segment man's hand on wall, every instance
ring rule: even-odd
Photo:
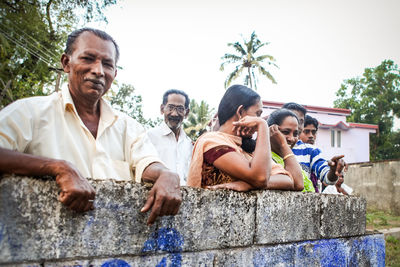
[[[147,200],[145,204],[141,210],[141,212],[146,212],[151,209],[151,212],[148,219],[147,224],[149,225],[153,224],[157,217],[161,216],[170,215],[175,215],[178,213],[179,209],[182,199],[180,189],[180,181],[179,176],[175,173],[170,171],[162,166],[162,170],[159,170],[159,175],[156,180],[152,188],[149,193]],[[144,177],[146,172],[153,172],[155,168],[160,168],[160,165],[156,164],[152,164],[147,167],[143,175]]]
[[[79,212],[83,212],[88,211],[94,209],[93,203],[95,196],[95,192],[93,188],[86,178],[85,179],[73,165],[65,161],[60,161],[56,169],[56,181],[61,190],[59,197],[59,201],[65,205],[72,210]]]

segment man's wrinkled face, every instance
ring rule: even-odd
[[[161,105],[161,112],[164,116],[164,120],[165,122],[172,131],[174,131],[180,128],[184,119],[185,118],[186,118],[189,112],[189,110],[185,108],[185,98],[183,95],[179,94],[169,94],[167,103]]]
[[[83,32],[75,41],[73,45],[73,50],[71,55],[63,54],[61,59],[64,70],[68,74],[69,88],[72,96],[76,98],[95,100],[101,98],[111,86],[112,82],[117,74],[116,63],[116,49],[112,41],[102,39],[90,32]]]
[[[316,127],[312,124],[308,124],[310,125],[305,126],[300,136],[300,139],[305,143],[311,144],[314,145],[315,143],[317,131]]]

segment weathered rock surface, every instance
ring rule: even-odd
[[[43,264],[47,266],[114,266],[113,261],[127,262],[128,266],[148,266],[178,262],[183,266],[246,266],[250,261],[260,266],[268,265],[278,262],[297,263],[301,266],[318,265],[323,258],[329,258],[327,251],[335,251],[342,246],[348,262],[355,257],[361,261],[365,257],[372,261],[374,253],[381,248],[381,236],[359,236],[365,233],[365,200],[357,197],[337,196],[328,196],[310,193],[275,191],[259,191],[241,193],[225,190],[214,191],[182,187],[183,203],[177,216],[162,217],[151,227],[146,225],[147,215],[140,212],[150,189],[139,184],[129,182],[101,181],[91,181],[96,191],[95,210],[82,214],[67,210],[57,199],[58,188],[54,181],[24,177],[8,176],[0,179],[0,265],[19,266],[33,266]],[[365,256],[350,253],[354,247],[360,248],[363,238],[367,238],[371,253]],[[312,253],[320,255],[322,259],[308,259]],[[336,239],[338,244],[325,238],[352,237],[345,239]]]

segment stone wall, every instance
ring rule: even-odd
[[[150,227],[145,224],[148,215],[139,212],[144,203],[149,189],[142,185],[129,182],[103,181],[91,181],[96,190],[95,210],[82,214],[70,211],[57,201],[57,187],[54,181],[22,177],[7,176],[0,180],[0,265],[7,266],[269,266],[279,264],[283,266],[353,266],[384,266],[385,244],[382,234],[365,235],[365,219],[366,201],[362,198],[351,196],[337,196],[308,193],[276,191],[257,191],[242,193],[224,190],[213,191],[182,187],[183,203],[177,216],[163,217]]]
[[[400,161],[381,161],[383,162],[353,164],[349,166],[348,170],[345,176],[345,183],[352,187],[354,189],[354,193],[366,198],[369,208],[379,209],[391,212],[400,216]]]

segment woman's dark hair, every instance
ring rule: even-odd
[[[241,105],[243,105],[244,111],[255,104],[260,101],[260,96],[253,90],[245,86],[241,85],[234,85],[229,87],[222,98],[219,105],[218,110],[218,117],[220,125],[222,125],[236,114],[237,108]]]
[[[276,110],[270,114],[267,120],[268,125],[270,126],[274,124],[279,125],[281,125],[285,118],[290,116],[296,118],[297,122],[298,120],[298,118],[295,113],[287,109],[283,108],[281,109]]]
[[[234,116],[239,106],[243,105],[244,111],[255,104],[260,101],[260,96],[253,90],[245,86],[241,85],[234,85],[228,88],[221,100],[218,109],[218,119],[221,126],[228,120]],[[247,152],[250,153],[254,151],[256,142],[251,138],[242,138],[242,149]]]

